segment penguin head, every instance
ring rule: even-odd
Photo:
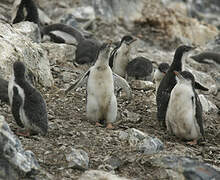
[[[175,52],[174,59],[175,60],[179,60],[177,59],[181,60],[183,55],[184,55],[184,56],[189,54],[190,52],[196,48],[196,47],[184,45],[182,45],[178,47]]]
[[[169,64],[167,63],[162,63],[160,64],[159,64],[158,68],[160,72],[165,74],[168,70],[169,68]]]
[[[126,45],[130,45],[131,44],[135,41],[138,40],[129,35],[125,35],[121,40],[121,44],[125,43]]]
[[[195,79],[193,75],[193,74],[188,71],[181,71],[183,72],[174,71],[175,76],[176,74],[177,81],[178,83],[191,84],[193,88],[194,86],[195,88]]]
[[[106,58],[110,57],[109,56],[111,44],[111,42],[106,42],[108,43],[103,43],[100,48],[99,51],[99,56]]]
[[[26,71],[24,63],[20,61],[16,61],[13,65],[14,74],[15,78],[20,79],[26,78],[25,77],[25,71]]]
[[[116,48],[118,49],[123,53],[121,54],[125,54],[129,53],[130,49],[131,46],[130,46],[133,42],[137,40],[138,39],[136,39],[129,35],[124,36],[121,40],[120,45]]]

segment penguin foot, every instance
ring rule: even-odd
[[[98,122],[97,121],[95,125],[98,127],[102,127],[103,125]]]
[[[197,144],[197,140],[196,139],[194,140],[186,143],[189,145],[196,145]]]
[[[16,134],[20,136],[22,136],[29,137],[30,135],[30,131],[21,129],[20,129],[16,131]]]
[[[107,123],[107,124],[106,128],[109,129],[114,129],[113,125],[111,124],[113,123]]]

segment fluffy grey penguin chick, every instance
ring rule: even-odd
[[[106,125],[107,123],[107,128],[113,128],[112,123],[116,121],[117,111],[117,102],[116,97],[114,93],[114,78],[122,85],[120,86],[124,88],[128,94],[129,98],[131,98],[131,93],[130,88],[128,84],[124,79],[117,75],[113,75],[112,71],[109,65],[109,61],[110,47],[111,43],[104,43],[101,47],[95,64],[74,84],[67,89],[66,93],[72,89],[75,89],[83,84],[87,78],[87,104],[86,108],[87,118],[92,121],[96,122],[96,125],[100,125],[105,119]]]
[[[203,122],[202,117],[202,106],[198,96],[196,92],[195,91],[195,81],[194,77],[190,72],[186,71],[181,72],[173,71],[176,75],[177,83],[171,92],[170,99],[168,105],[166,116],[166,124],[168,132],[172,133],[178,137],[187,140],[194,140],[191,142],[188,143],[190,144],[196,144],[198,139],[202,137],[204,137]]]
[[[149,81],[152,81],[153,76],[154,72],[152,62],[148,59],[144,57],[140,56],[139,56],[135,58],[128,63],[126,69],[127,75],[126,73],[126,78],[128,81],[128,77],[134,77],[136,79],[141,79]]]
[[[167,63],[160,63],[157,69],[155,70],[153,80],[155,81],[156,85],[156,93],[157,91],[157,90],[161,81],[165,75],[169,68],[169,64]]]
[[[39,91],[34,88],[26,79],[25,77],[25,73],[26,69],[24,64],[20,61],[16,61],[13,65],[13,70],[11,78],[9,82],[8,90],[8,94],[12,113],[16,122],[20,127],[24,127],[24,129],[17,132],[18,135],[21,135],[28,136],[32,134],[37,134],[39,133],[43,135],[46,135],[48,130],[48,119],[47,115],[46,104],[42,96]]]

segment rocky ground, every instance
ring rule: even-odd
[[[111,130],[101,127],[97,127],[87,120],[85,113],[86,101],[86,94],[85,87],[80,88],[76,91],[71,91],[68,95],[64,95],[64,90],[84,72],[88,69],[88,66],[80,66],[76,67],[71,63],[74,58],[70,56],[76,50],[68,45],[59,46],[66,50],[56,51],[60,47],[51,43],[42,43],[43,47],[47,48],[48,57],[50,61],[50,66],[54,81],[54,85],[50,87],[37,86],[46,100],[49,117],[49,134],[45,137],[37,136],[33,136],[29,138],[19,137],[25,149],[31,150],[35,155],[41,167],[52,176],[52,179],[63,180],[77,179],[85,170],[69,167],[69,163],[66,159],[67,154],[71,152],[71,147],[84,150],[89,155],[89,162],[88,169],[98,169],[108,171],[112,171],[118,175],[132,179],[144,180],[145,179],[176,179],[167,172],[161,170],[161,166],[153,162],[154,157],[166,155],[175,155],[191,157],[212,165],[213,167],[220,168],[220,118],[217,109],[211,109],[204,114],[204,123],[206,140],[197,145],[191,146],[173,136],[169,135],[159,124],[156,118],[156,100],[155,89],[145,90],[132,90],[133,99],[129,104],[123,91],[118,97],[118,121],[114,124],[115,128]],[[124,33],[132,33],[140,38],[138,46],[140,55],[145,50],[146,57],[152,57],[155,65],[162,61],[166,61],[171,62],[174,48],[171,48],[169,42],[174,46],[180,43],[178,38],[170,40],[167,45],[161,41],[169,39],[168,34],[162,30],[167,27],[166,23],[171,21],[168,18],[163,25],[157,24],[160,20],[156,21],[149,18],[146,20],[136,21],[136,27],[130,31],[124,28],[125,24],[120,24],[120,27],[111,34],[115,26],[108,26],[104,21],[96,20],[97,29],[96,34],[101,40],[108,39],[118,39],[118,36],[113,36],[119,32]],[[120,133],[131,128],[135,128],[145,133],[152,137],[156,137],[162,141],[164,145],[164,149],[154,155],[145,155],[137,150],[136,146],[131,146],[129,142],[120,138]],[[213,78],[219,75],[219,69],[210,65],[204,65],[188,63],[188,66],[196,70],[201,70]],[[16,132],[17,126],[14,121],[9,107],[1,102],[1,115],[3,115],[12,130]],[[205,97],[218,106],[220,99],[218,94],[199,92],[205,94]],[[143,48],[142,40],[149,37]],[[153,28],[146,27],[148,23],[152,23]],[[37,2],[42,6],[44,6],[43,0]],[[172,51],[167,52],[160,49],[172,49]],[[109,166],[108,159],[113,159]],[[212,68],[216,68],[213,72],[213,76],[211,73]],[[156,44],[152,39],[156,36]],[[151,33],[147,37],[146,32]],[[66,52],[65,56],[60,52]],[[57,3],[59,6],[66,5]],[[155,47],[160,47],[155,50]],[[157,30],[154,29],[159,26]]]
[[[162,176],[158,173],[160,168],[151,163],[148,159],[149,155],[144,155],[138,152],[135,147],[131,147],[127,141],[124,141],[119,138],[119,132],[131,128],[135,128],[144,132],[153,137],[159,138],[164,144],[164,154],[175,154],[184,155],[202,160],[212,165],[220,167],[220,134],[219,130],[220,126],[219,117],[216,112],[211,112],[204,114],[206,141],[200,145],[190,146],[184,142],[177,139],[173,136],[168,135],[166,131],[160,127],[156,117],[156,113],[155,94],[154,90],[145,91],[141,90],[132,90],[133,98],[130,104],[127,104],[126,97],[122,96],[118,97],[119,117],[114,130],[108,130],[104,128],[95,126],[86,119],[85,113],[86,95],[85,88],[82,88],[65,96],[64,97],[63,90],[68,84],[63,83],[63,77],[58,73],[54,71],[53,75],[55,80],[55,85],[51,88],[46,88],[40,89],[46,100],[48,106],[49,120],[49,134],[45,137],[34,136],[30,138],[19,137],[25,149],[33,151],[41,166],[44,169],[58,179],[76,179],[82,174],[82,170],[73,169],[68,167],[66,156],[69,152],[71,147],[82,149],[89,154],[89,169],[100,169],[109,170],[105,165],[105,160],[111,157],[115,157],[120,162],[116,170],[115,168],[115,173],[125,177],[143,179],[156,179]],[[2,112],[10,126],[14,131],[18,128],[14,121],[8,107],[4,105],[4,113]],[[55,66],[60,70],[65,69],[74,72],[75,67],[69,62],[64,64]],[[77,77],[73,77],[74,81]]]

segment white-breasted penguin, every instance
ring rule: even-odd
[[[16,122],[20,127],[24,127],[24,130],[21,130],[16,133],[20,135],[28,136],[32,134],[37,134],[39,133],[43,135],[46,135],[48,130],[48,118],[47,113],[46,104],[42,96],[38,90],[37,90],[29,83],[28,82],[25,77],[25,73],[26,69],[24,63],[19,61],[16,61],[13,65],[13,69],[11,78],[9,82],[8,89],[8,94],[12,113]]]
[[[157,91],[157,90],[161,81],[165,75],[169,68],[169,64],[167,63],[160,63],[157,69],[155,70],[153,80],[155,81],[156,85],[156,93]]]
[[[172,133],[178,137],[182,139],[188,140],[191,141],[190,144],[196,144],[198,139],[205,136],[204,135],[203,123],[202,116],[202,105],[197,94],[195,90],[195,79],[193,75],[189,72],[188,71],[184,71],[180,72],[174,71],[176,75],[177,83],[171,92],[166,115],[166,124],[168,132]]]
[[[157,117],[158,121],[163,125],[161,126],[166,126],[165,121],[166,114],[167,110],[168,102],[169,102],[170,94],[172,90],[176,84],[176,80],[175,76],[174,71],[183,71],[184,69],[185,60],[190,52],[191,51],[195,49],[195,47],[188,46],[184,45],[180,45],[176,50],[174,56],[173,61],[164,77],[160,83],[159,87],[158,88],[156,97],[157,107]],[[195,88],[207,91],[208,89],[204,87],[197,82],[195,82]]]
[[[121,39],[120,44],[113,49],[110,56],[109,62],[109,66],[112,68],[113,72],[124,78],[125,78],[126,74],[126,68],[130,59],[130,50],[131,46],[130,46],[136,39],[131,36],[127,35]]]
[[[150,81],[152,81],[153,75],[153,68],[152,61],[144,57],[140,56],[139,56],[135,58],[128,63],[126,69],[126,76],[129,77],[134,77],[136,79],[140,79]]]
[[[131,96],[130,89],[129,85],[124,79],[117,75],[113,75],[112,71],[109,65],[109,61],[110,47],[111,43],[104,43],[99,50],[99,54],[98,54],[96,62],[83,76],[83,77],[78,80],[71,86],[66,90],[66,93],[70,91],[71,89],[75,89],[84,83],[87,77],[87,104],[86,108],[87,118],[92,121],[98,125],[105,121],[107,125],[107,128],[113,128],[112,123],[116,122],[117,110],[117,102],[116,97],[114,93],[114,76],[119,80],[123,87],[127,88],[128,95]]]
[[[65,24],[59,23],[55,23],[57,24],[54,24],[46,26],[41,30],[42,36],[45,35],[50,35],[50,36],[55,38],[54,41],[64,43],[71,44],[72,41],[73,43],[73,39],[72,38],[76,39],[77,43],[78,43],[76,49],[75,56],[75,60],[73,60],[73,64],[75,62],[79,64],[94,63],[96,59],[96,56],[101,45],[101,44],[97,39],[91,38],[86,38],[80,31],[73,27]],[[54,31],[58,31],[63,34],[61,35],[63,36],[56,36],[56,34],[52,34],[56,32]]]

